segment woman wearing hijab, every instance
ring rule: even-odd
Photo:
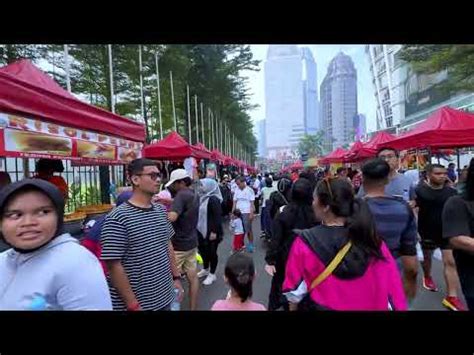
[[[291,189],[291,199],[289,203],[275,219],[273,223],[273,233],[265,259],[267,263],[265,268],[268,273],[273,276],[269,299],[268,310],[276,310],[282,307],[286,310],[289,310],[289,305],[282,293],[282,287],[285,276],[285,267],[291,246],[295,238],[293,231],[295,229],[310,229],[318,224],[317,220],[312,209],[312,204],[313,200],[311,183],[306,179],[300,177],[293,185]]]
[[[26,179],[5,187],[0,193],[0,212],[1,236],[12,248],[0,254],[0,310],[112,310],[110,295],[104,274],[97,259],[68,234],[63,234],[64,198],[58,189],[50,183],[39,179]]]
[[[219,244],[222,240],[223,235],[222,218],[222,206],[221,208],[222,197],[218,183],[213,179],[209,178],[201,179],[200,192],[200,199],[199,218],[197,227],[198,233],[199,245],[198,243],[199,252],[203,259],[203,269],[198,273],[198,277],[203,277],[207,276],[203,283],[205,285],[210,285],[217,280],[216,272],[218,261],[217,249]]]

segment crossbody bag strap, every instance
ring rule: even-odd
[[[344,245],[344,247],[340,249],[336,255],[329,264],[323,271],[323,272],[316,277],[311,284],[309,292],[310,291],[311,291],[320,284],[329,276],[332,274],[337,267],[342,261],[350,249],[352,245],[352,243],[350,240],[348,243]]]

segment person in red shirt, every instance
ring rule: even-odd
[[[291,175],[291,179],[294,183],[297,179],[298,181],[299,175],[297,170],[294,170]]]
[[[39,178],[47,181],[53,184],[59,189],[63,196],[66,201],[68,197],[68,186],[66,182],[63,177],[54,175],[55,171],[60,173],[64,171],[64,167],[61,160],[47,159],[38,159],[36,166],[36,173],[35,178]]]

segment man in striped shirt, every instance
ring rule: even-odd
[[[390,166],[384,159],[377,158],[368,162],[362,167],[363,179],[363,187],[366,194],[364,198],[367,202],[374,217],[377,233],[384,241],[399,265],[403,268],[405,291],[407,298],[412,299],[416,296],[416,285],[418,265],[416,249],[417,237],[417,230],[416,221],[413,213],[407,202],[401,197],[390,196],[386,194],[386,186],[389,182]]]
[[[133,187],[133,194],[127,202],[118,207],[108,215],[103,225],[101,234],[102,254],[101,259],[106,262],[109,272],[109,285],[114,310],[127,310],[131,311],[144,310],[169,310],[174,298],[174,287],[178,288],[182,297],[182,289],[179,272],[176,266],[173,247],[170,240],[174,233],[173,228],[167,217],[166,209],[161,205],[152,203],[152,198],[157,191],[159,184],[160,173],[156,165],[153,161],[145,159],[135,159],[128,167],[128,174]]]

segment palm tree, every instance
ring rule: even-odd
[[[323,156],[323,138],[324,134],[322,131],[318,131],[317,133],[313,135],[309,134],[305,134],[301,139],[297,147],[297,151],[299,156],[306,155],[309,157],[319,156]]]

